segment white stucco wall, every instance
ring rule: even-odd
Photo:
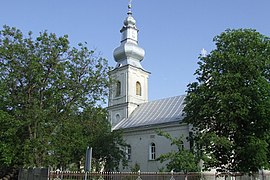
[[[171,146],[171,142],[163,136],[158,136],[155,130],[158,129],[170,133],[174,137],[179,137],[183,134],[184,148],[190,148],[189,144],[186,140],[189,134],[189,127],[186,125],[174,124],[170,126],[164,126],[156,127],[149,129],[139,128],[132,131],[127,131],[123,134],[127,144],[131,145],[131,159],[128,163],[128,167],[124,168],[120,165],[120,171],[130,171],[132,167],[134,167],[136,163],[140,166],[140,170],[143,172],[157,172],[166,167],[166,163],[161,164],[159,161],[149,160],[149,147],[152,142],[154,142],[156,146],[156,159],[162,154],[168,153],[173,150],[177,150],[177,146]]]

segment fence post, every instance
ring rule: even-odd
[[[173,172],[174,173],[172,169],[171,171],[171,176],[170,180],[175,180],[173,176]]]
[[[142,180],[140,176],[140,169],[138,172],[138,176],[136,180]]]

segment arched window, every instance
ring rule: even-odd
[[[121,95],[121,83],[122,82],[118,81],[116,83],[116,92],[115,96],[117,97]]]
[[[126,154],[127,160],[131,160],[131,146],[129,144],[126,148]]]
[[[182,141],[180,141],[179,148],[179,150],[184,150],[184,142]]]
[[[149,160],[155,160],[156,158],[156,147],[155,143],[151,143],[149,147]]]
[[[136,95],[142,96],[141,95],[141,85],[139,81],[137,81],[136,84]]]

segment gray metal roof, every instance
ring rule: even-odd
[[[130,116],[129,118],[126,118],[121,121],[115,126],[114,125],[113,130],[122,129],[134,128],[144,126],[149,126],[167,123],[170,123],[179,121],[179,122],[183,119],[183,115],[184,101],[185,95],[180,96],[172,97],[169,98],[158,100],[153,101],[145,103],[142,104],[137,107]]]

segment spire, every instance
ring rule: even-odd
[[[128,14],[132,14],[131,8],[132,8],[131,4],[132,0],[129,0],[128,9]]]
[[[128,11],[126,19],[124,21],[122,29],[120,31],[122,34],[121,42],[120,46],[115,49],[113,54],[114,58],[117,63],[116,68],[119,67],[127,65],[131,65],[140,68],[142,68],[140,61],[142,61],[144,57],[145,52],[142,48],[138,46],[138,42],[137,35],[139,30],[137,29],[136,24],[136,20],[133,18],[132,13],[131,4],[131,0],[130,0],[128,6]]]

